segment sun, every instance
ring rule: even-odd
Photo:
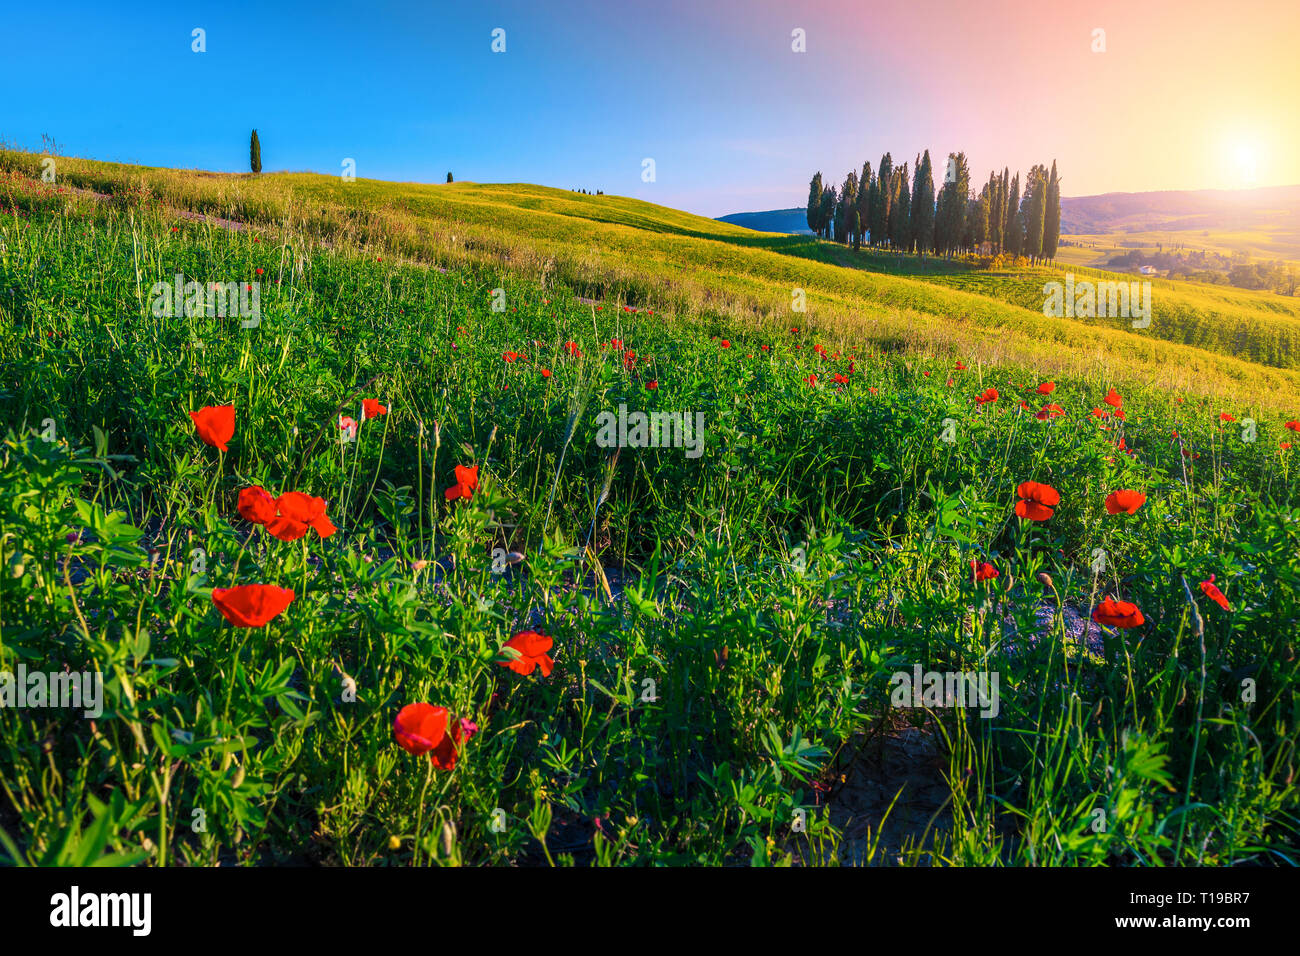
[[[1238,179],[1244,184],[1252,184],[1256,181],[1258,173],[1259,159],[1258,149],[1254,144],[1246,142],[1240,142],[1234,147],[1233,154]]]
[[[1221,140],[1220,160],[1224,185],[1228,188],[1245,188],[1259,185],[1262,167],[1267,163],[1266,151],[1262,147],[1263,140],[1257,131],[1236,130],[1238,131],[1226,131]]]

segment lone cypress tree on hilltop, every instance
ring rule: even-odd
[[[454,182],[453,176],[451,172],[448,172],[446,178],[446,183],[450,183]]]
[[[257,131],[253,129],[250,140],[250,169],[255,174],[260,174],[262,167],[260,149],[260,143]]]

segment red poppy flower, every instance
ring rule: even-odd
[[[1300,431],[1300,421],[1295,420],[1291,420],[1286,422],[1284,427],[1290,430],[1295,431]]]
[[[226,589],[212,589],[211,600],[223,616],[234,626],[247,628],[262,627],[285,610],[295,597],[293,590],[265,584],[249,584]]]
[[[817,377],[815,374],[811,374],[804,379],[809,385],[815,387],[817,381]]]
[[[1220,412],[1219,419],[1223,422],[1230,422],[1235,421],[1235,417],[1226,412]]]
[[[723,339],[720,343],[721,348],[730,348],[731,344],[729,340]]]
[[[515,635],[502,646],[518,652],[518,656],[508,661],[499,661],[500,664],[524,676],[532,674],[539,665],[543,676],[549,676],[555,663],[547,652],[553,647],[553,638],[533,631],[523,631]]]
[[[955,369],[958,371],[962,371],[967,370],[968,367],[960,360],[957,360],[955,364]]]
[[[431,751],[441,743],[446,734],[448,715],[446,708],[425,703],[405,705],[398,713],[393,724],[394,736],[398,744],[409,753],[418,756]]]
[[[1211,574],[1208,580],[1200,582],[1199,586],[1202,592],[1209,598],[1219,605],[1225,610],[1231,610],[1230,604],[1219,588],[1215,584],[1215,575]]]
[[[611,339],[609,344],[612,348],[621,350],[623,347],[623,341],[620,339]]]
[[[542,377],[547,378],[551,377],[553,373],[550,369],[544,368],[540,370]]]
[[[847,384],[849,380],[846,376],[840,373],[835,373],[833,377],[833,382],[836,384]]]
[[[389,411],[388,407],[381,404],[378,400],[372,399],[364,399],[362,403],[362,421],[376,418],[381,415],[385,414]]]
[[[575,357],[580,357],[583,355],[576,342],[570,341],[565,343],[565,348],[569,355]]]
[[[1036,391],[1040,394],[1046,395],[1051,393],[1055,389],[1056,385],[1053,381],[1042,382],[1038,387]]]
[[[1104,399],[1105,404],[1109,405],[1116,409],[1121,409],[1123,402],[1122,398],[1116,390],[1112,386]]]
[[[467,740],[466,722],[463,718],[454,723],[450,733],[444,734],[442,738],[430,752],[430,760],[434,768],[449,771],[453,770],[459,756],[459,748],[464,736]]]
[[[255,269],[255,273],[259,276],[263,274],[263,268],[259,267]]]
[[[1092,414],[1094,417],[1103,418],[1108,417],[1109,412],[1098,407],[1092,408]]]
[[[636,364],[636,352],[629,350],[623,355],[623,363],[626,369],[630,370],[635,368]]]
[[[446,489],[445,494],[446,500],[452,501],[460,498],[471,499],[474,490],[478,487],[478,466],[465,466],[457,465],[454,470],[456,479],[456,484]]]
[[[513,363],[519,357],[517,352],[510,351],[503,352],[503,358],[506,363]]]
[[[194,422],[200,440],[222,452],[228,451],[227,442],[233,437],[235,420],[235,409],[232,404],[222,406],[204,406],[197,412],[189,412],[190,416]]]
[[[262,486],[253,486],[241,490],[238,497],[237,510],[244,519],[256,524],[265,525],[276,517],[277,509],[276,500]]]
[[[1034,521],[1046,521],[1054,515],[1054,507],[1060,503],[1060,494],[1049,485],[1028,480],[1017,487],[1017,494],[1020,499],[1015,506],[1015,512],[1018,516]]]
[[[978,583],[998,577],[999,573],[997,569],[987,562],[979,562],[973,559],[970,561],[974,582]]]
[[[1051,418],[1061,416],[1065,414],[1064,410],[1059,405],[1053,404],[1049,404],[1036,413],[1035,417],[1041,421]]]
[[[1135,490],[1127,489],[1122,489],[1110,493],[1105,500],[1105,508],[1109,514],[1116,515],[1122,512],[1133,514],[1147,501],[1145,494]]]
[[[1285,450],[1289,450],[1292,448],[1292,444],[1288,442],[1280,442],[1280,448],[1285,451]]]
[[[1105,598],[1093,611],[1091,617],[1093,621],[1101,625],[1125,629],[1135,628],[1143,624],[1145,619],[1139,608],[1134,603]]]
[[[268,525],[268,531],[281,540],[290,541],[300,539],[309,527],[315,529],[321,538],[327,538],[337,530],[325,513],[327,505],[324,499],[295,491],[280,496],[276,502],[280,515]]]
[[[649,390],[657,390],[659,386],[657,380],[652,380],[645,383],[645,388]]]
[[[999,399],[999,394],[996,388],[990,387],[984,392],[976,397],[975,402],[980,405],[988,403],[995,402]]]

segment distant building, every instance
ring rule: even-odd
[[[1154,266],[1148,265],[1143,265],[1139,267],[1139,274],[1147,276],[1153,276],[1157,274],[1157,270]]]

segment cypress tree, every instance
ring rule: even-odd
[[[966,240],[967,213],[970,189],[969,170],[964,152],[949,154],[949,159],[955,166],[955,181],[945,183],[940,192],[936,220],[936,252],[951,256],[952,251],[961,247]]]
[[[1020,191],[1019,186],[1019,173],[1012,178],[1010,189],[1005,230],[1005,248],[1010,255],[1017,256],[1021,254],[1023,242],[1023,230],[1019,208]]]
[[[851,218],[851,226],[850,230],[853,240],[853,247],[854,251],[859,250],[861,238],[861,219],[858,205],[856,204],[852,207]]]
[[[452,173],[450,171],[447,173],[446,182],[451,183],[454,181]]]
[[[876,188],[873,179],[873,174],[870,162],[866,161],[863,165],[858,184],[857,202],[856,206],[859,216],[859,230],[863,240],[868,241],[869,226],[872,190]]]
[[[840,191],[835,234],[836,241],[846,243],[850,240],[851,214],[856,205],[857,191],[857,173],[851,170],[847,175]]]
[[[895,172],[896,183],[891,211],[890,234],[891,245],[896,249],[902,251],[910,251],[911,245],[910,229],[911,225],[911,205],[908,181],[908,166],[905,162],[900,169]]]
[[[260,174],[262,167],[260,149],[260,143],[257,131],[254,129],[251,134],[250,143],[250,169],[255,174]]]
[[[833,221],[837,198],[835,187],[831,185],[823,190],[821,199],[820,234],[826,238],[830,238],[833,226]]]
[[[1045,260],[1054,259],[1057,251],[1060,229],[1060,184],[1055,159],[1052,165],[1047,191],[1044,232],[1042,248],[1042,255]]]
[[[816,233],[820,232],[821,201],[822,185],[822,175],[819,170],[810,181],[809,193],[807,205],[806,218],[809,229]]]
[[[1034,165],[1027,178],[1025,195],[1022,201],[1022,217],[1025,233],[1024,252],[1035,264],[1041,256],[1045,222],[1046,198],[1046,168],[1040,165]]]
[[[934,190],[931,161],[927,148],[916,168],[911,203],[911,212],[912,222],[910,232],[918,251],[922,256],[930,253],[934,250],[935,217]]]
[[[893,190],[895,184],[893,164],[891,154],[886,152],[882,158],[878,171],[879,189],[878,202],[879,228],[881,245],[888,241],[889,233],[890,212],[892,208]]]

